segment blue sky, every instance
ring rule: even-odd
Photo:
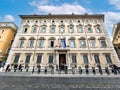
[[[0,21],[11,21],[15,22],[19,27],[21,20],[18,15],[33,14],[46,14],[50,13],[55,14],[72,14],[70,13],[78,14],[82,14],[86,13],[91,14],[105,14],[105,28],[111,36],[112,28],[113,24],[120,22],[120,0],[0,0]]]

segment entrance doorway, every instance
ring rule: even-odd
[[[64,70],[64,66],[66,65],[66,54],[59,54],[59,68],[62,70]]]

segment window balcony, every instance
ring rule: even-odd
[[[55,47],[54,50],[57,51],[61,51],[59,50],[65,51],[63,50],[68,51],[70,50],[70,47]]]

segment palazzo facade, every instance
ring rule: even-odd
[[[113,40],[112,42],[116,51],[120,61],[120,22],[118,23],[113,25],[113,30],[112,34]]]
[[[48,67],[51,65],[55,67],[56,68],[61,68],[62,70],[61,66],[67,66],[69,70],[73,67],[80,68],[78,67],[84,68],[87,64],[90,68],[92,67],[96,67],[99,65],[103,68],[107,67],[112,64],[118,64],[119,61],[109,37],[104,27],[104,15],[100,14],[96,15],[95,14],[91,15],[87,14],[81,15],[72,14],[64,15],[55,15],[49,14],[47,15],[20,15],[21,19],[22,19],[21,26],[16,36],[7,60],[7,64],[21,64],[24,66],[28,65],[27,66],[31,67],[39,65],[43,68]]]

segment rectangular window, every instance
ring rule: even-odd
[[[6,51],[7,54],[9,54],[11,48],[8,48]]]
[[[69,30],[70,33],[73,33],[74,31],[73,27],[70,27]]]
[[[63,27],[60,28],[60,33],[64,33],[65,32]]]
[[[107,63],[112,63],[110,55],[105,54],[107,55],[105,55]]]
[[[97,33],[101,33],[100,27],[99,29],[97,26],[96,31]]]
[[[64,41],[65,40],[61,39],[61,45],[59,46],[64,47]]]
[[[87,55],[83,55],[83,60],[85,64],[86,64],[90,63],[88,61],[88,56]]]
[[[106,47],[107,46],[105,40],[101,40],[101,45],[102,47]]]
[[[30,62],[31,54],[27,54],[26,56],[25,63],[29,63]]]
[[[36,33],[37,27],[33,27],[32,33]]]
[[[100,55],[94,55],[94,58],[96,63],[100,63],[99,56]]]
[[[95,40],[90,40],[90,45],[91,47],[95,47]]]
[[[24,40],[20,40],[20,42],[19,47],[22,48],[24,43]]]
[[[80,47],[85,48],[86,47],[86,43],[85,40],[80,40]]]
[[[49,55],[49,63],[53,63],[53,55]]]
[[[37,55],[37,63],[41,63],[42,57],[42,55]]]
[[[44,27],[42,27],[41,32],[44,33],[46,32],[46,28]]]
[[[83,32],[82,27],[79,27],[78,29],[78,33],[82,33]]]
[[[24,28],[24,33],[27,33],[28,28]]]
[[[54,41],[50,41],[50,47],[54,47]]]
[[[29,47],[32,48],[33,48],[34,44],[34,40],[30,40],[29,43]]]
[[[75,47],[75,40],[70,40],[70,47]]]
[[[88,28],[88,33],[92,33],[93,32],[91,28]]]
[[[55,28],[53,26],[50,31],[51,33],[55,33]]]
[[[72,63],[77,63],[76,56],[77,55],[72,55]]]
[[[18,63],[20,55],[21,54],[16,54],[14,59],[14,63]]]
[[[44,45],[44,40],[39,40],[39,46],[41,49]]]

